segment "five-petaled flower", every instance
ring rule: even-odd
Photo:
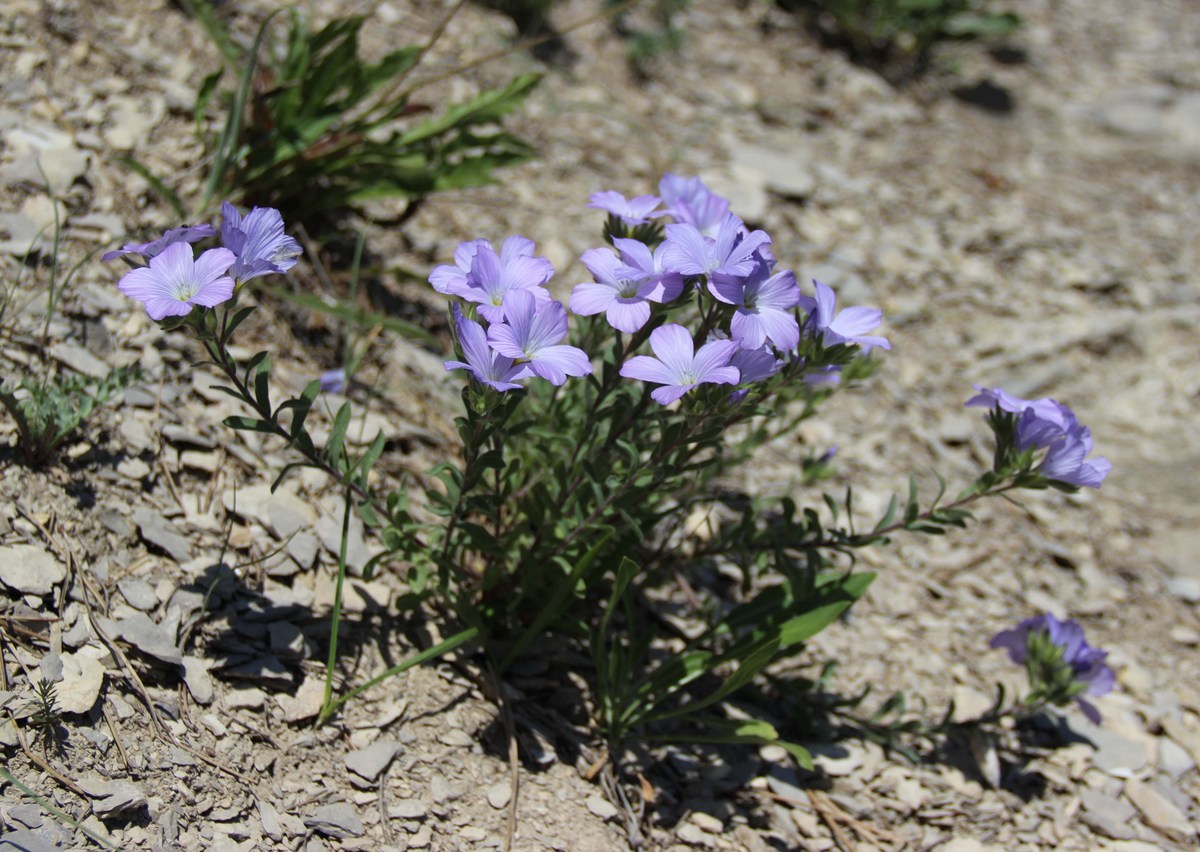
[[[663,268],[688,276],[705,276],[716,274],[735,276],[748,276],[759,261],[755,256],[756,250],[770,244],[771,238],[762,230],[748,231],[741,219],[730,213],[723,218],[714,237],[707,236],[691,224],[672,224],[666,226],[666,239],[663,260]]]
[[[552,301],[539,309],[536,299],[529,291],[513,290],[506,295],[506,322],[491,324],[487,331],[487,339],[492,348],[501,355],[519,361],[525,361],[533,373],[557,386],[562,385],[568,376],[583,376],[592,373],[592,365],[587,355],[580,348],[560,343],[567,336],[568,326],[566,311],[558,301]]]
[[[670,324],[656,329],[650,334],[649,343],[656,357],[636,356],[625,362],[620,369],[620,376],[663,385],[651,392],[651,398],[663,405],[671,403],[699,385],[704,383],[737,384],[740,377],[738,369],[728,364],[739,346],[732,340],[710,340],[695,351],[691,336],[682,325]]]
[[[662,245],[654,254],[646,245],[633,239],[618,238],[613,241],[620,254],[619,258],[606,248],[590,249],[579,258],[592,274],[596,282],[579,283],[572,292],[569,303],[572,312],[579,315],[591,315],[604,312],[610,325],[624,333],[634,333],[643,327],[651,315],[650,302],[665,303],[674,300],[682,292],[683,282],[679,274],[662,272]]]
[[[504,296],[511,291],[524,290],[533,295],[540,308],[551,301],[550,293],[542,286],[554,275],[554,268],[547,259],[532,256],[533,242],[520,236],[507,238],[499,255],[487,241],[476,241],[460,256],[456,251],[456,262],[467,260],[466,254],[470,253],[468,270],[461,280],[448,271],[438,279],[448,288],[447,292],[477,304],[479,314],[492,323],[504,322],[506,313]]]
[[[769,339],[774,346],[783,351],[794,349],[799,341],[799,326],[793,310],[800,302],[802,296],[794,274],[787,270],[772,274],[769,263],[759,262],[746,278],[716,274],[710,279],[708,287],[713,296],[723,302],[737,307],[729,323],[732,337],[742,346],[748,349],[758,349]]]
[[[128,296],[143,302],[149,316],[156,321],[172,316],[186,316],[194,306],[213,307],[233,297],[234,281],[227,273],[236,260],[234,253],[224,248],[209,249],[194,259],[192,247],[187,242],[174,242],[149,259],[149,266],[132,269],[119,281],[118,288]]]

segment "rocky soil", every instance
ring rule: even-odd
[[[219,60],[199,27],[168,2],[6,0],[0,35],[0,273],[18,297],[0,336],[5,378],[35,367],[43,355],[85,375],[136,362],[152,377],[91,420],[55,463],[36,471],[22,464],[12,421],[0,419],[0,701],[5,767],[20,783],[122,849],[475,849],[512,849],[618,850],[638,832],[648,849],[1187,849],[1200,828],[1200,435],[1197,431],[1200,223],[1200,18],[1189,1],[1012,0],[1025,23],[1004,52],[953,46],[933,77],[901,91],[828,49],[771,4],[693,0],[679,18],[685,46],[653,63],[647,80],[629,73],[621,40],[602,22],[567,34],[572,62],[554,68],[510,125],[538,147],[539,160],[502,174],[498,186],[436,196],[399,228],[400,204],[378,203],[359,212],[380,284],[375,303],[442,308],[418,282],[463,239],[527,234],[556,265],[562,296],[587,274],[574,258],[597,242],[600,217],[582,206],[593,191],[651,192],[663,170],[700,175],[773,236],[781,263],[836,287],[842,302],[882,306],[894,349],[866,389],[836,399],[820,422],[770,446],[741,486],[792,489],[805,452],[838,444],[836,492],[853,481],[865,516],[880,511],[910,471],[965,483],[991,456],[978,412],[961,409],[973,382],[1069,402],[1115,467],[1101,492],[992,501],[970,531],[941,540],[903,539],[867,558],[881,576],[864,602],[811,645],[809,662],[840,661],[830,688],[845,696],[871,687],[867,708],[900,689],[932,719],[953,699],[961,718],[986,710],[997,681],[1016,688],[1020,676],[986,641],[998,629],[1043,610],[1079,619],[1116,668],[1119,688],[1099,701],[1102,727],[1068,712],[1058,734],[1072,744],[983,759],[942,752],[916,763],[857,739],[817,748],[819,774],[800,773],[772,750],[656,754],[654,805],[636,833],[585,774],[587,747],[510,771],[502,722],[467,667],[424,667],[368,692],[332,724],[315,728],[341,513],[321,477],[301,477],[272,496],[270,471],[289,460],[275,443],[220,426],[237,406],[216,391],[184,336],[164,334],[114,288],[119,270],[86,255],[177,222],[121,157],[131,155],[188,196],[204,177],[190,112],[196,84]],[[389,435],[388,475],[422,471],[449,452],[459,378],[444,376],[440,355],[403,340],[379,340],[363,376],[378,387],[357,436]],[[351,583],[343,682],[360,683],[424,642],[388,611],[402,586],[389,575]],[[294,392],[340,357],[329,324],[276,305],[261,312],[239,343],[280,352],[275,381]],[[369,51],[424,40],[453,4],[323,0],[305,5],[318,17],[369,10]],[[8,781],[0,781],[0,849],[82,848],[89,843]],[[507,18],[465,6],[422,68],[429,77],[512,44]],[[41,345],[47,272],[20,264],[31,243],[48,252],[56,199],[64,227],[62,257],[80,265]],[[540,65],[519,51],[425,90],[429,99],[457,98]],[[44,752],[28,715],[33,683],[58,681],[60,747]],[[237,32],[250,34],[272,3],[230,4]],[[534,707],[516,714],[528,750],[547,745]],[[1008,110],[988,110],[968,101],[984,81],[1008,94]],[[550,666],[514,675],[514,696],[544,690]],[[555,5],[560,29],[598,11],[592,0]],[[358,570],[378,546],[356,530],[349,562]],[[329,287],[315,271],[318,245],[296,274],[318,293]]]

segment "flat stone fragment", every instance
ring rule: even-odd
[[[1101,835],[1117,840],[1124,840],[1133,838],[1137,832],[1127,823],[1135,814],[1134,808],[1125,801],[1093,789],[1083,788],[1080,793],[1083,808],[1081,816],[1082,821]]]
[[[388,814],[390,818],[411,820],[424,819],[427,813],[425,806],[419,799],[412,798],[394,800],[388,803]]]
[[[42,830],[31,830],[23,829],[21,830],[7,832],[0,836],[0,852],[61,852],[63,847],[46,838]]]
[[[92,799],[92,812],[101,819],[141,808],[147,804],[147,800],[140,787],[125,781],[108,781],[101,779],[92,778],[78,781],[80,786]]]
[[[153,586],[143,579],[137,578],[127,578],[118,582],[118,588],[130,606],[142,611],[149,611],[158,605],[158,599]]]
[[[134,510],[131,517],[140,530],[143,538],[149,543],[164,551],[180,564],[188,562],[192,557],[190,542],[159,512],[143,506]]]
[[[304,821],[305,826],[326,836],[336,838],[359,837],[365,833],[364,825],[352,806],[346,802],[318,807],[313,815]]]
[[[1190,842],[1196,839],[1196,830],[1185,814],[1172,802],[1151,786],[1135,778],[1130,778],[1125,785],[1125,794],[1137,808],[1152,827],[1179,842]]]
[[[1115,777],[1129,777],[1142,768],[1149,759],[1148,744],[1141,740],[1123,736],[1113,731],[1101,728],[1087,730],[1086,735],[1094,743],[1096,750],[1092,758],[1094,766]]]
[[[615,818],[619,812],[617,808],[605,799],[594,794],[586,797],[585,804],[588,810],[596,817],[607,820]]]
[[[137,612],[119,621],[118,626],[120,636],[143,653],[174,665],[182,664],[183,657],[173,637],[164,629],[149,618],[145,613]]]
[[[182,661],[184,681],[193,699],[198,703],[204,705],[210,704],[214,697],[214,689],[212,680],[205,662],[197,657],[185,656]]]
[[[0,549],[0,581],[13,590],[26,594],[43,595],[49,594],[55,586],[66,578],[66,567],[47,551],[35,545],[12,545]]]
[[[94,646],[86,646],[74,654],[65,651],[61,656],[63,668],[62,679],[56,686],[56,695],[59,708],[65,712],[82,714],[90,711],[94,706],[104,681],[105,667],[99,660],[108,653]]]
[[[324,685],[322,680],[310,676],[302,683],[294,697],[286,695],[279,695],[277,700],[283,712],[285,720],[289,722],[296,722],[316,716],[320,712],[324,699]]]
[[[508,805],[512,796],[512,786],[506,779],[490,786],[487,791],[486,796],[488,802],[493,808],[502,809]]]
[[[365,748],[349,752],[344,759],[345,764],[347,769],[368,781],[374,781],[399,753],[403,752],[403,746],[398,742],[391,740],[378,740]]]
[[[277,841],[281,840],[283,835],[278,812],[274,806],[262,799],[256,799],[256,804],[264,834]]]

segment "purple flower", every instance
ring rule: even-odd
[[[678,223],[691,225],[707,237],[716,237],[722,223],[729,211],[728,200],[710,191],[698,177],[685,178],[667,172],[660,181],[659,192],[669,211]]]
[[[755,256],[756,249],[771,242],[770,237],[760,229],[749,233],[740,218],[728,213],[722,221],[715,238],[707,236],[691,224],[667,224],[663,264],[665,269],[687,276],[721,274],[733,276],[746,276],[753,272],[758,260]]]
[[[620,253],[619,258],[606,248],[591,249],[579,258],[593,275],[595,282],[581,283],[574,288],[569,301],[570,310],[577,315],[593,315],[603,311],[610,325],[622,332],[633,333],[641,329],[650,318],[650,302],[666,303],[678,297],[683,288],[682,278],[678,274],[662,272],[662,245],[653,255],[647,246],[635,240],[619,238],[613,241]]]
[[[710,340],[695,352],[691,335],[681,325],[671,324],[656,329],[650,334],[649,343],[656,357],[635,356],[621,366],[620,376],[665,385],[651,392],[652,399],[666,406],[702,383],[737,384],[739,380],[738,369],[729,365],[730,358],[737,350],[737,344],[729,340]]]
[[[345,390],[347,382],[347,378],[345,370],[340,368],[322,372],[319,377],[320,387],[321,392],[328,393],[341,393]]]
[[[533,243],[524,237],[515,236],[506,239],[499,256],[487,241],[475,241],[468,271],[460,283],[452,273],[441,275],[439,281],[449,288],[448,292],[479,305],[479,313],[491,323],[503,322],[505,318],[504,298],[507,292],[515,290],[528,290],[542,307],[551,301],[550,293],[542,287],[554,275],[554,268],[546,258],[532,257]],[[456,262],[466,259],[467,249],[461,258],[456,250]]]
[[[1073,620],[1061,622],[1049,613],[1023,620],[1016,628],[999,632],[990,642],[990,648],[1004,648],[1013,662],[1019,665],[1027,665],[1031,652],[1038,655],[1046,652],[1037,644],[1039,639],[1057,649],[1055,659],[1036,662],[1068,667],[1070,679],[1075,686],[1070,690],[1084,714],[1096,724],[1101,720],[1099,714],[1091,704],[1079,697],[1079,693],[1096,696],[1108,693],[1115,685],[1114,672],[1104,663],[1108,652],[1089,646],[1085,640],[1082,627]]]
[[[458,304],[454,304],[452,310],[457,337],[467,361],[445,361],[445,370],[466,369],[480,382],[500,392],[523,388],[517,381],[534,375],[528,364],[515,365],[512,358],[501,355],[489,346],[486,334],[480,324],[464,317]]]
[[[769,339],[777,348],[787,351],[795,348],[799,341],[799,325],[792,311],[800,302],[801,292],[792,271],[783,271],[772,275],[768,263],[759,263],[748,277],[740,278],[714,274],[708,285],[710,292],[720,301],[737,306],[730,325],[731,336],[742,346],[748,349],[758,349]]]
[[[147,260],[156,256],[169,246],[180,242],[193,243],[216,235],[215,229],[210,225],[204,224],[193,226],[183,226],[165,231],[162,237],[150,242],[139,244],[126,244],[119,249],[108,252],[101,256],[101,261],[108,261],[127,254],[140,254]]]
[[[882,310],[863,307],[849,307],[835,314],[836,296],[831,288],[814,280],[816,297],[801,296],[799,305],[809,316],[808,322],[815,331],[821,332],[824,346],[829,346],[837,344],[856,344],[868,349],[875,346],[885,349],[891,349],[887,338],[866,334],[881,325]]]
[[[803,377],[803,381],[811,387],[815,387],[839,385],[841,377],[841,366],[837,365],[828,365],[806,371]]]
[[[1025,400],[1012,396],[999,388],[991,389],[976,385],[977,393],[965,405],[991,407],[1017,415],[1013,446],[1019,452],[1035,449],[1047,449],[1046,455],[1036,470],[1049,479],[1080,487],[1099,488],[1113,465],[1104,457],[1088,458],[1095,446],[1089,429],[1081,424],[1070,408],[1053,399]]]
[[[223,202],[222,207],[223,221],[221,229],[221,237],[225,247],[238,256],[230,272],[238,284],[268,274],[282,274],[294,267],[302,249],[295,239],[285,234],[282,216],[277,209],[256,207],[244,216],[230,202]]]
[[[506,319],[504,323],[491,325],[487,332],[487,339],[492,348],[502,356],[527,362],[532,372],[557,386],[564,384],[567,376],[582,376],[592,373],[592,365],[587,355],[579,348],[559,343],[567,335],[567,317],[565,309],[559,302],[553,301],[539,309],[534,296],[527,291],[513,290],[506,295]]]
[[[620,193],[613,191],[601,191],[590,196],[588,207],[605,211],[618,218],[627,226],[634,226],[646,224],[653,218],[669,215],[667,211],[654,212],[661,202],[659,197],[652,195],[640,195],[628,200]]]
[[[191,246],[184,242],[175,242],[149,259],[149,266],[135,268],[122,277],[118,285],[119,289],[128,296],[143,302],[149,316],[157,321],[169,316],[186,316],[194,306],[213,307],[233,297],[234,280],[226,274],[237,258],[232,252],[223,248],[209,249],[194,259]]]
[[[729,366],[736,368],[739,372],[739,384],[746,385],[762,381],[776,374],[783,365],[768,345],[757,349],[739,348],[730,359]],[[743,387],[731,393],[730,402],[739,402],[749,394],[749,387]]]

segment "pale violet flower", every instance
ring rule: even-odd
[[[808,314],[808,325],[820,335],[825,346],[840,344],[856,344],[865,348],[876,347],[891,349],[890,343],[886,338],[868,334],[882,324],[882,310],[863,307],[850,307],[835,313],[836,297],[832,289],[814,280],[816,298],[801,295],[799,306]]]
[[[651,314],[650,302],[665,303],[677,298],[683,290],[682,278],[678,274],[662,272],[662,246],[654,253],[645,245],[635,240],[619,238],[614,240],[619,256],[604,248],[591,249],[579,258],[592,274],[596,282],[581,283],[573,289],[569,302],[572,313],[585,316],[604,312],[610,325],[624,333],[634,333],[645,325]]]
[[[298,241],[284,233],[284,223],[280,212],[273,208],[254,207],[245,217],[228,201],[222,204],[223,221],[220,234],[224,246],[235,254],[237,259],[229,272],[239,284],[267,274],[282,274],[294,267],[301,252]]]
[[[500,354],[489,345],[486,334],[480,324],[465,317],[458,305],[454,304],[452,308],[456,334],[467,362],[453,360],[444,362],[445,370],[465,369],[469,371],[477,381],[501,392],[523,388],[519,381],[534,375],[528,364],[515,364],[514,359]]]
[[[729,201],[708,189],[698,177],[686,178],[667,172],[659,182],[659,193],[676,222],[693,226],[702,234],[709,237],[716,237],[721,225],[729,211]]]
[[[768,263],[758,263],[749,276],[742,277],[715,275],[709,280],[708,289],[718,300],[737,307],[729,324],[732,337],[745,349],[758,349],[768,340],[781,351],[793,350],[799,343],[799,326],[793,310],[801,301],[801,291],[792,272],[787,270],[772,274]]]
[[[211,225],[205,224],[191,226],[186,225],[165,231],[161,237],[150,242],[138,244],[132,243],[126,244],[119,249],[108,252],[101,256],[101,261],[108,261],[120,256],[131,254],[137,254],[148,260],[156,256],[169,246],[178,243],[193,243],[216,235],[215,229]]]
[[[671,403],[703,383],[737,384],[740,378],[738,369],[728,364],[739,346],[732,340],[710,340],[695,351],[691,336],[682,325],[672,324],[655,329],[650,335],[649,344],[656,357],[635,356],[623,364],[620,371],[622,377],[663,385],[651,392],[651,398],[663,405]]]
[[[560,302],[552,301],[539,309],[537,302],[529,291],[513,290],[506,295],[506,318],[504,323],[492,324],[487,331],[487,339],[492,348],[501,355],[519,361],[524,361],[535,374],[557,386],[562,385],[568,376],[583,376],[592,373],[592,365],[587,355],[580,348],[560,343],[567,335],[567,314]]]
[[[590,196],[587,207],[605,211],[619,219],[627,226],[635,226],[649,223],[651,219],[667,215],[668,211],[656,211],[662,200],[655,195],[641,195],[627,200],[621,193],[614,191],[601,191]]]
[[[708,276],[714,274],[733,276],[748,276],[760,260],[755,255],[756,250],[770,243],[770,237],[761,230],[747,231],[742,220],[732,214],[727,214],[720,224],[715,237],[708,237],[691,224],[667,224],[663,264],[665,269],[687,276]]]
[[[505,294],[514,290],[525,290],[533,295],[540,308],[552,301],[549,292],[543,287],[554,274],[554,268],[548,259],[532,256],[533,242],[518,236],[506,240],[499,255],[487,241],[477,241],[460,256],[456,253],[456,262],[466,259],[467,252],[471,254],[467,273],[460,281],[450,272],[439,277],[440,283],[449,288],[447,292],[477,304],[479,313],[491,323],[503,322],[505,318]]]
[[[117,286],[124,294],[143,303],[149,316],[156,321],[172,316],[186,316],[196,304],[205,307],[213,307],[226,301],[233,296],[234,280],[226,273],[236,260],[234,253],[224,248],[209,249],[195,259],[191,246],[185,242],[177,242],[168,246],[149,260],[149,266],[135,268],[122,277]]]

